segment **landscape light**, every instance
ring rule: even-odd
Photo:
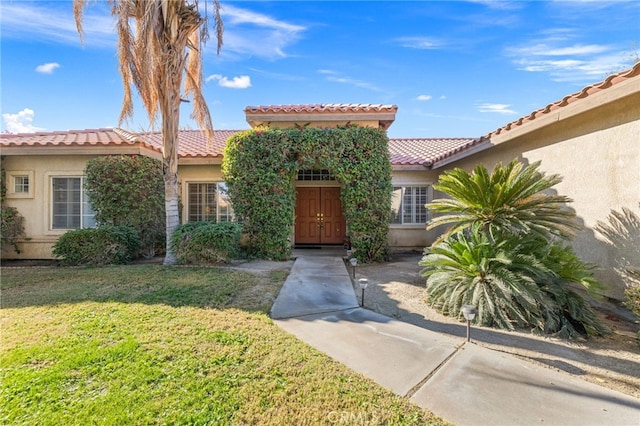
[[[357,258],[353,257],[348,261],[351,263],[352,267],[353,274],[353,278],[355,281],[355,268],[357,264]]]
[[[477,311],[476,307],[471,305],[464,305],[461,307],[461,311],[464,317],[467,321],[467,342],[470,342],[471,321],[475,318]]]
[[[360,278],[358,281],[362,292],[361,303],[361,307],[364,307],[364,299],[365,289],[367,288],[368,284],[368,279],[364,278]]]

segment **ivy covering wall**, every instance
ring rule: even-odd
[[[222,167],[235,215],[242,224],[250,246],[256,256],[276,260],[288,258],[291,253],[291,236],[294,222],[296,195],[295,180],[299,169],[328,169],[341,185],[341,200],[354,255],[362,262],[386,259],[388,254],[388,227],[391,204],[391,166],[388,148],[388,138],[383,130],[365,127],[347,126],[336,128],[306,128],[250,130],[233,135],[227,142]]]

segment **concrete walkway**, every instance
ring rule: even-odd
[[[611,426],[640,425],[640,400],[624,394],[583,381],[573,376],[524,361],[514,356],[485,348],[454,337],[437,333],[389,318],[359,307],[348,271],[341,257],[300,255],[296,260],[272,308],[271,316],[280,327],[347,366],[456,425],[601,425]]]

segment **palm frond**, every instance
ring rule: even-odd
[[[505,232],[519,234],[534,233],[545,237],[556,236],[566,239],[571,238],[579,228],[573,212],[563,206],[572,201],[566,196],[544,193],[563,180],[558,174],[547,176],[538,170],[541,163],[536,162],[526,166],[514,160],[505,166],[498,163],[490,174],[484,165],[477,165],[471,173],[459,168],[445,172],[433,188],[451,197],[434,200],[426,206],[434,213],[432,220],[426,225],[429,230],[444,225],[451,225],[450,229],[445,232],[442,239],[468,228],[479,225],[487,228],[489,233]]]

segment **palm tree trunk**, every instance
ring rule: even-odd
[[[163,145],[163,173],[165,188],[166,234],[166,253],[163,265],[174,265],[177,261],[171,246],[171,238],[173,233],[180,224],[179,213],[178,160],[178,140],[180,109],[180,99],[181,73],[176,71],[184,68],[184,60],[180,59],[178,64],[171,63],[171,55],[165,54],[167,59],[165,63],[166,71],[158,76],[157,88],[159,92],[167,91],[159,96],[162,121]]]

